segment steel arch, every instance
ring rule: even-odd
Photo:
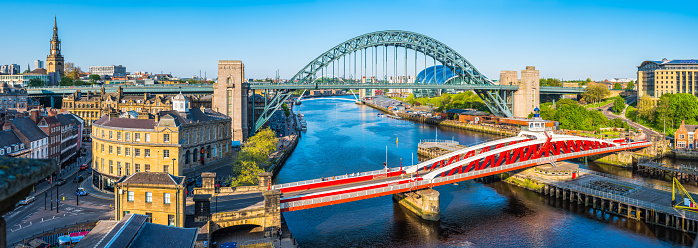
[[[295,84],[312,84],[314,75],[319,71],[345,55],[371,47],[386,46],[402,47],[422,53],[439,61],[461,77],[460,84],[477,85],[494,85],[494,83],[483,75],[469,62],[457,52],[439,41],[430,37],[413,32],[396,30],[388,30],[369,33],[352,38],[332,48],[319,56],[308,64],[291,78],[289,82]],[[511,103],[507,101],[508,96],[513,96],[512,92],[496,90],[481,90],[477,89],[476,92],[495,115],[512,117]],[[254,125],[255,131],[262,127],[275,111],[290,97],[291,90],[287,90],[275,96]]]

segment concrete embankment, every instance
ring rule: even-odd
[[[503,180],[508,183],[527,189],[555,199],[583,205],[594,210],[635,220],[658,226],[694,234],[698,232],[698,214],[673,207],[672,200],[671,187],[649,183],[633,179],[614,176],[587,170],[570,167],[570,163],[558,162],[556,167],[549,166],[541,170],[541,166],[527,169],[510,175]],[[681,199],[676,199],[682,204]],[[692,194],[693,199],[697,197]]]
[[[425,189],[414,192],[409,192],[394,194],[393,199],[401,205],[425,220],[438,221],[440,218],[440,203],[439,205],[440,193],[433,189]]]
[[[361,103],[375,109],[385,113],[398,116],[410,121],[421,123],[436,125],[447,127],[455,128],[472,131],[492,134],[504,136],[514,136],[518,134],[518,130],[514,129],[506,129],[504,128],[491,126],[474,124],[469,124],[451,120],[443,120],[424,116],[391,111],[382,107],[363,101]]]

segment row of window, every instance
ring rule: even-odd
[[[135,198],[135,194],[134,191],[128,191],[127,194],[127,201],[132,202],[134,202]],[[166,204],[170,204],[171,202],[170,198],[171,194],[169,193],[163,193],[163,203]],[[152,203],[152,192],[145,192],[145,202],[148,203]]]
[[[141,142],[141,133],[133,133],[133,141]],[[131,133],[129,132],[124,132],[124,140],[127,141],[131,141]],[[150,133],[145,133],[144,136],[144,141],[146,142],[150,142],[151,138]],[[170,142],[170,135],[168,134],[163,134],[163,142]],[[116,140],[122,140],[122,132],[118,131],[116,131]],[[108,138],[110,139],[114,139],[114,131],[108,131]],[[105,132],[103,129],[101,132],[101,137],[105,139]]]
[[[141,149],[139,148],[133,148],[133,156],[136,157],[140,157],[141,155]],[[149,149],[143,149],[143,157],[151,157],[151,150]],[[123,149],[124,153],[124,156],[131,156],[131,150],[128,146]],[[170,156],[170,151],[166,149],[167,150],[163,150],[163,158],[169,158]],[[108,154],[114,154],[114,147],[110,145],[106,148],[108,148]],[[117,146],[116,149],[116,155],[122,155],[122,147]],[[101,152],[104,153],[105,151],[105,145],[101,143]]]
[[[175,220],[175,215],[168,215],[168,225],[170,226],[174,226],[176,225]],[[153,219],[152,213],[146,212],[145,214],[147,218],[146,217],[146,222],[152,223]],[[123,211],[123,216],[124,216],[130,213],[129,211]]]
[[[101,163],[95,160],[95,168],[102,172],[107,172],[104,167],[107,166],[108,172],[109,174],[118,176],[127,175],[125,176],[131,175],[131,170],[133,173],[144,172],[151,172],[151,164],[145,164],[141,168],[141,164],[135,163],[132,170],[130,162],[125,162],[123,168],[121,160],[116,162],[116,175],[114,168],[114,160],[107,160],[108,165],[105,165],[105,161],[102,157]],[[164,164],[162,171],[172,174],[175,172],[169,170],[170,164]]]

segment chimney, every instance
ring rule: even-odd
[[[154,119],[156,123],[159,122],[160,118],[159,114],[154,114]]]
[[[40,111],[38,110],[33,110],[29,112],[30,116],[29,116],[31,120],[35,123],[39,123],[38,122],[40,115]]]
[[[111,120],[113,118],[118,118],[118,113],[116,111],[112,110],[113,111],[109,112],[109,120]]]

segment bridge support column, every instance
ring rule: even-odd
[[[271,172],[260,172],[262,173],[258,173],[258,183],[259,189],[263,191],[266,190],[271,190],[270,186],[271,186],[272,179],[273,173]]]
[[[281,222],[280,199],[282,194],[280,190],[271,190],[263,192],[264,200],[264,209],[265,213],[264,224],[264,233],[265,237],[275,237],[277,234],[276,230],[281,227]]]
[[[438,221],[440,218],[440,194],[438,191],[431,189],[425,189],[414,192],[399,193],[393,195],[393,199],[401,205],[414,213],[423,219],[433,221]]]
[[[54,106],[54,96],[50,96],[50,106],[53,110]]]

